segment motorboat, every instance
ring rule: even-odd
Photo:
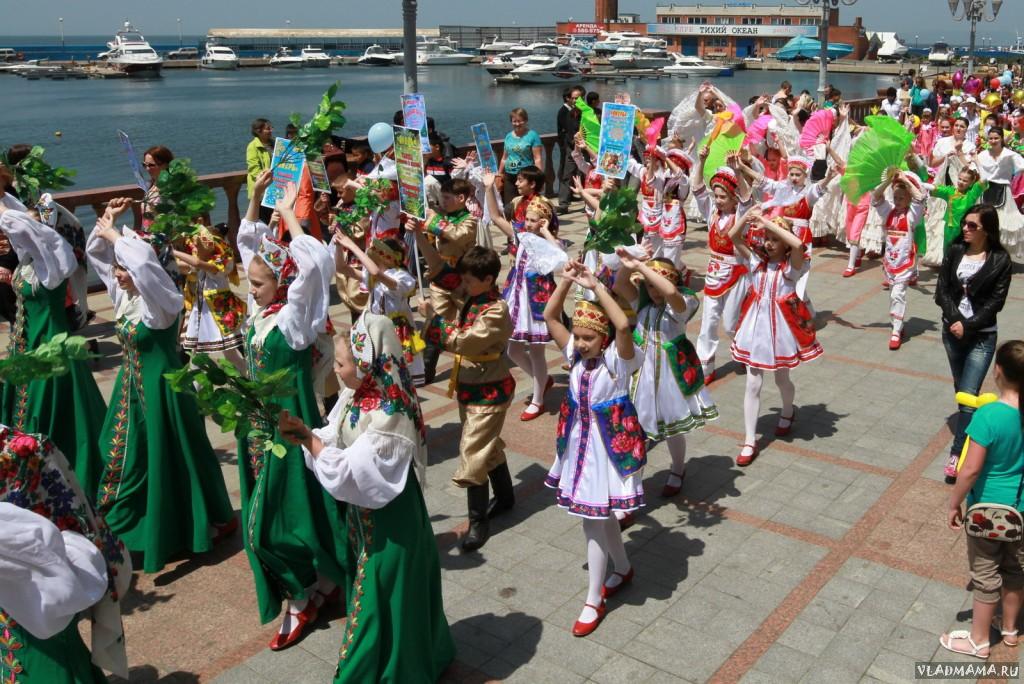
[[[731,69],[727,69],[717,65],[709,64],[697,56],[688,55],[684,55],[677,53],[671,53],[674,63],[664,68],[663,72],[667,74],[703,76],[716,76],[725,75],[723,71],[731,71]]]
[[[880,62],[892,62],[904,60],[910,49],[901,42],[897,36],[894,34],[887,37],[876,53],[877,60]]]
[[[458,52],[455,48],[455,43],[447,38],[438,38],[436,39],[425,39],[417,44],[417,64],[422,66],[445,65],[466,65],[473,59],[472,55]]]
[[[280,47],[275,55],[269,61],[270,67],[281,68],[288,68],[297,69],[302,68],[305,64],[302,57],[293,53],[287,47]]]
[[[567,52],[561,55],[550,56],[540,55],[532,55],[526,63],[513,70],[510,75],[514,77],[518,82],[542,84],[570,82],[574,80],[578,80],[583,73],[577,52]]]
[[[374,44],[368,47],[362,56],[357,60],[357,65],[370,66],[391,66],[402,65],[404,62],[404,55],[400,52],[391,52],[379,45]]]
[[[129,21],[125,21],[123,27],[115,35],[114,40],[107,43],[108,50],[99,56],[110,66],[127,74],[140,74],[159,75],[163,60],[145,39],[143,35],[134,28]]]
[[[507,74],[516,68],[523,65],[529,60],[529,55],[524,56],[513,52],[504,52],[506,53],[493,54],[483,61],[480,65],[493,75],[502,75]]]
[[[500,41],[498,35],[490,36],[490,42],[484,42],[477,50],[484,55],[496,55],[508,52],[517,52],[526,50],[526,46],[519,42]]]
[[[952,64],[955,58],[955,52],[946,42],[937,42],[932,45],[927,59],[929,64],[939,66],[947,66]]]
[[[200,67],[205,69],[218,70],[234,70],[238,68],[240,60],[236,54],[230,47],[207,43],[205,52],[200,62]]]
[[[610,65],[618,69],[657,69],[673,65],[673,60],[667,52],[667,44],[660,40],[654,43],[642,42],[635,40],[622,40],[618,49],[609,59]]]
[[[330,66],[331,61],[331,57],[320,48],[315,48],[312,46],[308,45],[301,50],[300,55],[303,62],[303,66],[307,68],[326,68]]]
[[[623,41],[630,41],[630,44],[636,45],[638,44],[644,47],[652,47],[659,43],[664,43],[661,40],[649,38],[636,32],[628,31],[614,32],[602,33],[599,39],[593,45],[593,49],[596,54],[603,56],[611,55],[616,53],[622,45]]]

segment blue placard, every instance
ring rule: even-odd
[[[627,172],[632,144],[636,110],[635,105],[604,103],[602,107],[600,138],[597,161],[597,173],[612,178],[623,179]]]
[[[487,127],[485,123],[479,123],[471,126],[471,130],[480,166],[485,170],[496,174],[498,171],[498,162],[495,155],[489,135]]]
[[[271,165],[273,181],[264,194],[262,205],[273,209],[288,183],[300,184],[303,170],[305,166],[305,155],[298,150],[294,148],[292,141],[284,138],[276,138]]]
[[[404,126],[419,131],[423,153],[428,155],[431,151],[427,124],[427,117],[425,107],[425,101],[423,95],[418,93],[403,94],[401,98]]]

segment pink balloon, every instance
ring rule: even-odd
[[[963,85],[964,77],[962,71],[958,71],[953,74],[952,81],[955,88],[959,88]]]

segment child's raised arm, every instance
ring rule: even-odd
[[[744,227],[748,219],[752,218],[757,219],[761,218],[760,208],[752,207],[741,216],[737,217],[729,231],[728,236],[733,243],[736,249],[744,259],[749,259],[750,255],[750,251],[743,236]]]
[[[292,239],[305,235],[305,232],[301,226],[294,212],[294,207],[298,192],[296,184],[289,182],[281,196],[277,201],[276,208],[281,218],[291,235]]]
[[[763,227],[777,236],[790,247],[790,252],[789,261],[793,268],[797,269],[801,268],[804,262],[804,247],[799,237],[787,229],[772,221],[767,220],[763,215],[758,214],[758,220]]]
[[[495,184],[496,175],[486,171],[483,175],[483,181],[486,195],[490,201],[486,202],[490,222],[501,230],[509,239],[514,239],[514,232],[512,224],[504,217],[498,209],[500,203]]]
[[[574,281],[572,276],[576,268],[576,262],[570,262],[565,266],[561,278],[544,309],[544,319],[550,334],[560,350],[564,350],[569,343],[571,334],[562,321],[565,300],[570,287]]]
[[[266,190],[272,182],[273,176],[271,170],[266,170],[259,175],[254,182],[253,190],[244,220],[254,223],[260,220],[259,214],[262,200]]]
[[[435,247],[426,239],[425,230],[425,224],[417,220],[412,220],[412,225],[419,253],[423,256],[427,263],[428,271],[431,278],[435,277],[443,270],[445,263]]]
[[[375,262],[347,235],[341,234],[335,238],[338,244],[343,247],[359,260],[365,270],[370,276],[375,278],[386,286],[388,289],[393,290],[398,287],[398,283],[383,269]]]

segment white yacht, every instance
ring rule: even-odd
[[[664,68],[663,72],[667,74],[680,74],[704,76],[717,76],[722,74],[722,67],[706,63],[700,57],[671,53],[674,63]]]
[[[128,74],[146,74],[159,75],[163,63],[162,59],[145,39],[143,35],[134,28],[129,21],[125,21],[122,29],[117,32],[113,40],[107,43],[108,50],[100,55],[99,59],[105,59],[108,65]]]
[[[320,48],[315,48],[308,45],[302,49],[300,55],[303,61],[303,66],[309,68],[326,68],[330,66],[331,61],[331,57]]]
[[[481,66],[486,69],[488,73],[495,75],[501,75],[509,73],[516,68],[526,63],[530,56],[511,52],[512,51],[498,54],[493,54],[481,62]]]
[[[658,39],[654,44],[632,40],[622,40],[618,49],[609,59],[610,65],[618,69],[656,69],[666,67],[672,64],[673,60],[667,52],[667,42]]]
[[[955,51],[946,43],[942,42],[938,42],[933,44],[928,55],[928,63],[932,65],[943,66],[947,66],[952,64],[955,58]]]
[[[665,42],[658,39],[649,38],[636,32],[626,31],[614,32],[602,33],[597,41],[593,45],[594,52],[599,55],[610,55],[616,53],[624,41],[629,41],[633,44],[640,44],[646,47],[650,47],[659,42]]]
[[[368,47],[362,56],[357,60],[357,65],[368,66],[391,66],[402,65],[404,61],[403,53],[399,52],[391,52],[379,45],[374,44]]]
[[[909,48],[901,42],[897,36],[895,34],[888,36],[876,52],[876,57],[879,62],[891,62],[903,60],[907,55]]]
[[[275,55],[269,61],[270,66],[277,68],[291,68],[296,69],[303,68],[304,62],[302,57],[294,54],[287,47],[280,47]]]
[[[208,43],[207,42],[204,54],[200,63],[200,67],[205,69],[220,70],[234,70],[238,68],[240,60],[233,50],[230,47]]]
[[[490,42],[484,42],[478,49],[482,55],[496,55],[508,52],[516,52],[527,47],[521,43],[498,40],[498,35],[490,36]]]
[[[466,65],[473,59],[472,55],[458,52],[455,48],[455,44],[449,38],[438,38],[436,39],[425,39],[417,44],[417,64],[422,66],[429,65]]]
[[[541,84],[570,82],[578,79],[583,73],[580,66],[578,53],[573,51],[558,55],[532,55],[527,62],[513,70],[510,75],[515,77],[517,81],[524,83],[534,83]]]

